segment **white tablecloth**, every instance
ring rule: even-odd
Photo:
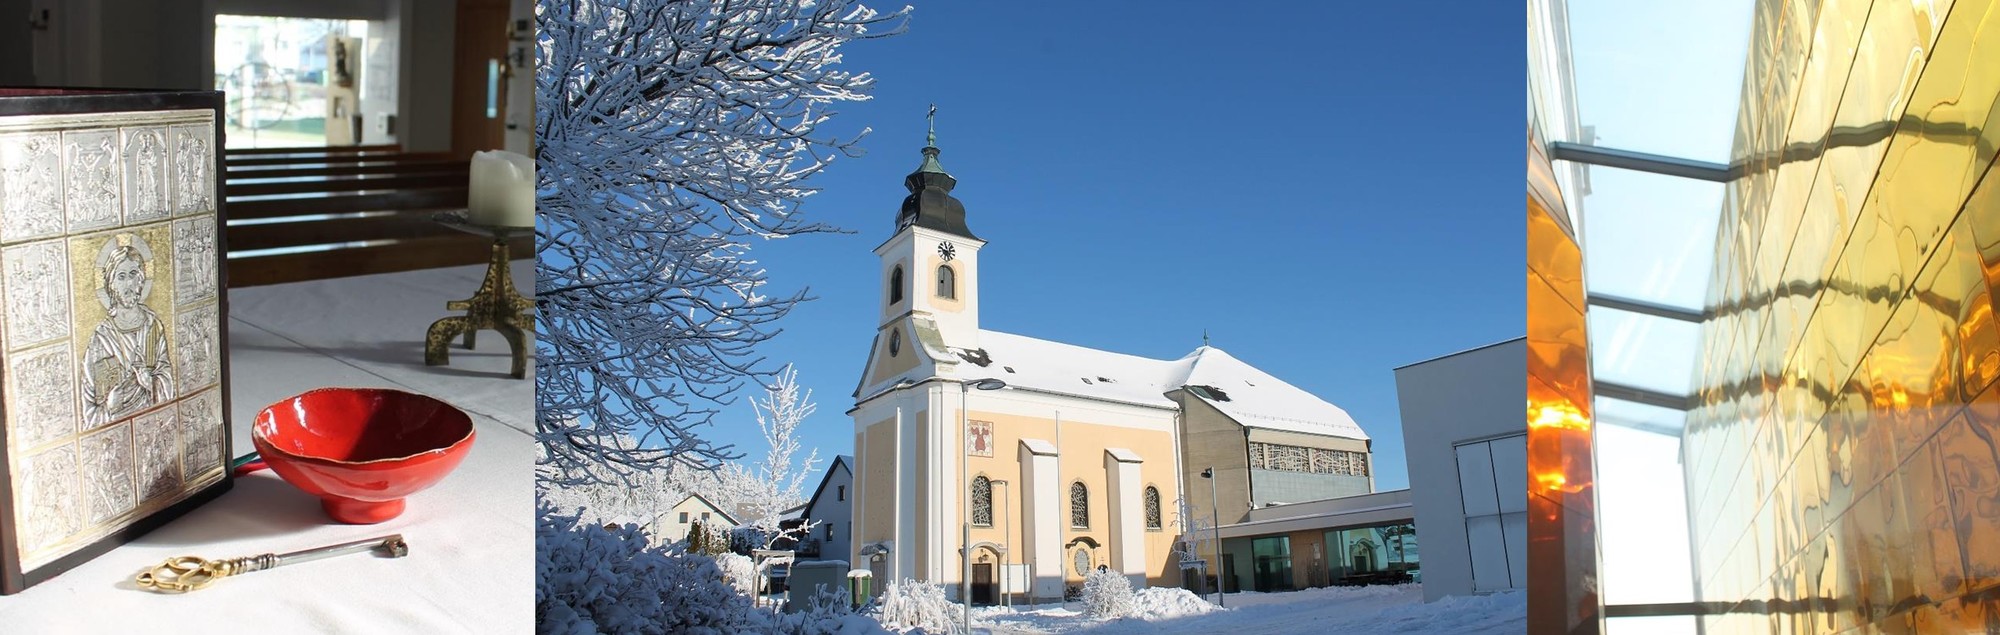
[[[493,331],[480,332],[476,351],[454,348],[450,367],[423,365],[423,336],[431,321],[449,314],[443,303],[469,297],[479,284],[484,266],[437,269],[230,290],[229,340],[233,452],[251,453],[248,424],[262,407],[310,389],[325,386],[386,387],[433,395],[471,413],[479,435],[462,465],[437,485],[410,497],[404,515],[376,526],[335,525],[322,514],[318,501],[264,470],[242,478],[224,496],[136,540],[17,595],[0,597],[0,633],[158,633],[256,629],[269,633],[526,633],[533,627],[533,379],[511,379],[506,341]],[[411,546],[408,558],[390,559],[358,554],[250,573],[180,597],[138,591],[131,577],[171,556],[236,557],[309,548],[401,532]],[[532,260],[514,262],[514,279],[524,295],[532,293]]]

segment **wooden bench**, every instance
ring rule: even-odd
[[[237,287],[448,266],[483,264],[491,257],[489,241],[432,222],[433,213],[466,206],[467,163],[439,154],[407,154],[392,146],[357,146],[353,147],[232,149],[225,151],[224,189],[230,286]],[[533,258],[533,238],[523,236],[510,244],[513,258]]]

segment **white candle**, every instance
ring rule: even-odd
[[[504,151],[481,151],[474,154],[471,161],[468,195],[468,220],[475,224],[518,227],[533,227],[535,223],[535,168],[533,159],[522,154]]]

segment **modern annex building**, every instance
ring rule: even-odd
[[[1204,519],[1211,516],[1210,482],[1199,474],[1213,467],[1222,523],[1244,521],[1253,506],[1373,490],[1368,437],[1343,410],[1214,348],[1203,346],[1176,360],[1147,359],[980,328],[981,241],[967,226],[965,208],[951,193],[957,181],[942,169],[934,144],[923,149],[923,162],[904,182],[910,193],[902,204],[894,235],[876,249],[884,293],[878,327],[850,414],[855,422],[854,563],[883,580],[911,577],[945,584],[954,598],[964,577],[962,522],[970,521],[972,601],[995,602],[1001,593],[1055,599],[1100,565],[1147,585],[1179,585],[1176,505],[1185,495]]]
[[[1403,366],[1394,370],[1407,465],[1411,466],[1409,497],[1414,506],[1414,530],[1426,553],[1422,579],[1425,600],[1527,588],[1526,428],[1517,417],[1524,391],[1526,340],[1513,339]]]
[[[1989,1],[1632,3],[1603,0],[1529,1],[1528,225],[1530,633],[2000,633],[2000,336],[1994,293],[2000,289],[2000,132],[2000,5]]]

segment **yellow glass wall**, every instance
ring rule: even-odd
[[[1708,633],[2000,633],[2000,388],[2000,331],[1994,323],[1994,291],[2000,288],[2000,173],[1993,168],[2000,118],[2000,8],[1988,0],[1758,1],[1732,163],[1742,171],[1725,196],[1697,380],[1699,405],[1690,416],[1684,456],[1700,601],[1728,612],[1704,617]]]
[[[1531,129],[1528,156],[1527,300],[1528,360],[1527,402],[1529,495],[1529,633],[1602,633],[1602,606],[1597,586],[1598,545],[1595,528],[1595,480],[1590,380],[1581,253],[1550,164],[1542,150],[1545,145]]]

